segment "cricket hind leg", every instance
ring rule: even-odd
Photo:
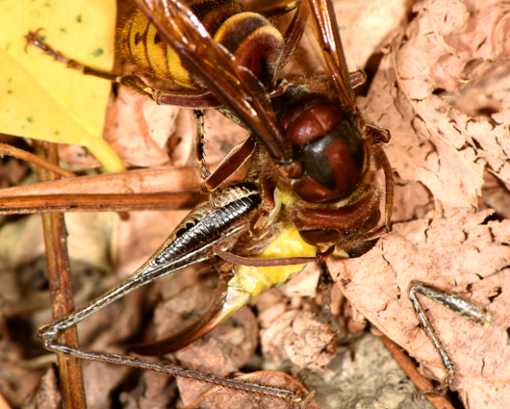
[[[143,360],[133,357],[89,350],[60,344],[57,339],[65,329],[72,327],[119,298],[136,289],[164,275],[167,271],[165,270],[144,274],[144,269],[126,279],[107,293],[72,313],[40,327],[38,331],[38,336],[42,341],[45,348],[50,351],[70,355],[83,359],[128,366],[141,369],[145,369],[212,384],[252,394],[259,394],[283,400],[301,405],[305,398],[301,392],[274,387],[254,384],[201,372],[190,370],[169,364]]]
[[[424,330],[438,352],[447,371],[447,375],[436,388],[428,391],[421,392],[416,396],[420,397],[425,395],[434,396],[444,394],[454,381],[456,374],[454,365],[451,359],[437,333],[426,316],[425,311],[417,296],[419,294],[427,297],[443,305],[466,319],[474,322],[485,327],[490,325],[492,318],[486,307],[463,299],[457,295],[446,292],[419,281],[411,281],[408,290],[409,297],[412,303],[419,320]]]

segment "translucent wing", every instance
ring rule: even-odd
[[[330,0],[305,0],[311,12],[311,19],[316,37],[323,54],[326,63],[326,67],[330,76],[342,108],[347,113],[351,113],[357,109],[356,99],[350,83],[350,78],[345,59],[333,7]]]

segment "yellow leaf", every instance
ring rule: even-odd
[[[105,110],[111,85],[108,81],[86,76],[55,61],[33,45],[28,47],[25,53],[26,36],[28,32],[43,28],[39,35],[53,47],[67,56],[95,68],[109,71],[113,66],[116,6],[116,0],[0,0],[0,132],[8,134],[60,143],[80,144],[88,148],[109,171],[119,171],[124,169],[120,159],[102,138]]]

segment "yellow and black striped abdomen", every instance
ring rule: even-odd
[[[249,69],[264,83],[272,81],[284,44],[282,35],[268,20],[261,15],[247,10],[243,5],[229,0],[195,0],[187,3],[214,39],[223,45],[235,58],[236,63]],[[130,60],[143,71],[149,72],[157,78],[172,82],[182,87],[194,89],[201,88],[199,79],[195,78],[183,65],[180,56],[172,48],[164,42],[162,37],[141,11],[137,11],[126,25],[122,41],[124,50]]]
[[[189,72],[183,67],[179,56],[170,46],[165,43],[155,27],[141,11],[137,11],[125,27],[123,42],[124,51],[135,65],[144,71],[152,73],[156,78],[169,81],[186,88],[195,88],[194,82],[191,77]]]

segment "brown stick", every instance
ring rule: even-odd
[[[202,197],[199,192],[181,192],[183,193],[155,194],[64,194],[37,196],[28,196],[0,198],[0,214],[54,213],[59,212],[99,212],[112,211],[173,210],[182,210],[191,209],[201,201]]]
[[[66,241],[62,240],[67,236],[63,214],[42,214],[46,251],[47,269],[53,318],[56,319],[68,314],[74,310],[73,294]],[[57,359],[60,377],[60,389],[62,393],[64,408],[73,409],[86,409],[85,392],[80,360],[60,353]],[[53,163],[58,163],[57,150],[56,145],[44,142],[34,141],[35,150],[44,160]],[[78,338],[76,328],[70,328],[61,335],[61,343],[71,346],[78,347]],[[38,180],[54,180],[60,177],[44,168],[37,167]]]
[[[381,340],[390,352],[406,374],[418,388],[421,392],[434,389],[434,387],[428,379],[427,379],[417,371],[415,364],[409,356],[405,354],[401,348],[387,337],[384,335],[379,335]],[[430,396],[426,395],[430,402],[438,409],[454,409],[450,402],[443,396]]]
[[[162,167],[133,170],[111,174],[96,175],[50,181],[31,185],[10,187],[0,191],[1,198],[12,197],[57,194],[74,194],[88,193],[93,194],[106,193],[110,194],[135,193],[172,193],[192,191],[198,190],[202,181],[196,167],[182,167],[178,168],[166,166]]]
[[[60,167],[56,164],[51,163],[46,160],[41,158],[26,151],[4,143],[0,143],[0,157],[7,155],[29,162],[33,163],[57,174],[64,177],[75,177],[77,175]]]

